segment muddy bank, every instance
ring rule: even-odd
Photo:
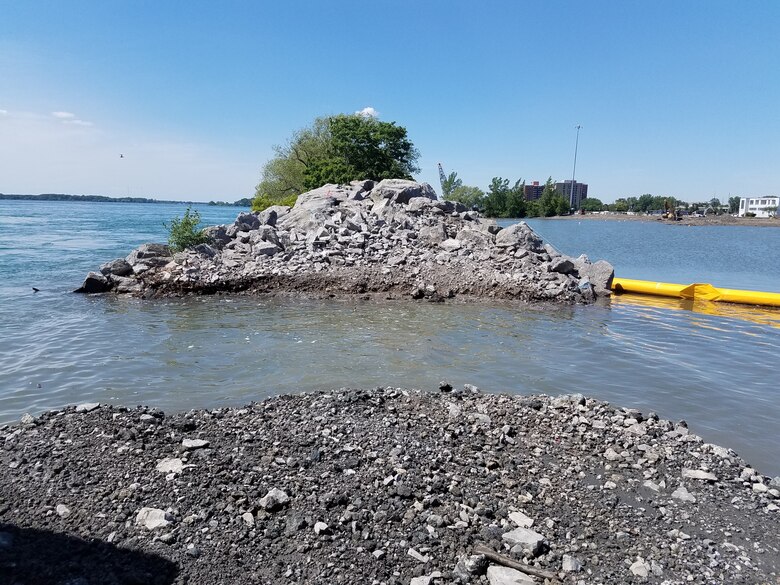
[[[228,408],[166,415],[153,409],[79,405],[0,429],[0,583],[81,583],[391,583],[420,585],[446,583],[776,583],[780,566],[778,484],[751,468],[729,449],[703,443],[686,425],[575,395],[564,397],[483,395],[476,388],[454,389],[445,384],[431,392],[395,389],[339,390],[274,398],[239,409]],[[540,575],[532,577],[507,567],[512,564]]]
[[[460,296],[585,304],[608,294],[614,269],[606,261],[591,263],[586,256],[567,257],[542,241],[525,222],[504,228],[457,203],[439,200],[428,184],[386,179],[375,186],[372,181],[359,181],[347,186],[329,185],[301,195],[293,208],[273,207],[259,213],[241,213],[232,225],[207,228],[211,241],[175,255],[163,244],[145,244],[124,257],[102,265],[99,272],[90,273],[78,293],[113,292],[145,297],[179,296],[188,294],[296,292],[324,296],[384,293],[434,301]]]

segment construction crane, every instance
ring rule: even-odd
[[[438,166],[439,175],[442,191],[442,198],[445,194],[445,184],[447,180],[447,178],[444,172],[442,164],[439,161]]]

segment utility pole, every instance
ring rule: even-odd
[[[582,126],[578,124],[575,126],[576,130],[576,136],[574,157],[574,161],[572,178],[572,182],[570,194],[570,206],[573,207],[574,205],[574,195],[575,179],[576,167],[578,144],[578,140],[579,132]]]

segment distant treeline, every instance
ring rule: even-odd
[[[138,197],[111,197],[95,195],[46,194],[33,195],[17,194],[4,194],[0,193],[0,200],[25,200],[48,201],[64,201],[130,203],[153,203],[168,204],[173,203],[190,205],[203,202],[161,200]],[[234,206],[247,207],[251,206],[251,199],[245,198],[232,203],[210,201],[207,205]]]

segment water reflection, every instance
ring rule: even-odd
[[[780,308],[743,305],[728,303],[722,303],[646,295],[625,293],[613,295],[611,299],[612,306],[619,307],[626,305],[638,308],[643,307],[662,310],[687,311],[692,313],[739,320],[772,327],[780,328]],[[714,325],[713,321],[692,319],[691,323],[697,326],[727,331]]]

